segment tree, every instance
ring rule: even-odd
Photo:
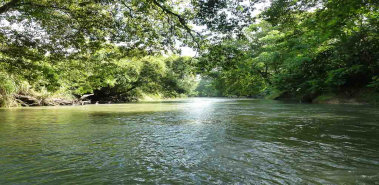
[[[221,42],[211,43],[199,60],[200,68],[208,73],[213,71],[218,74],[214,81],[222,81],[224,86],[213,85],[226,95],[235,95],[240,96],[242,92],[249,91],[254,94],[264,92],[266,88],[289,92],[295,94],[307,94],[313,97],[320,93],[331,92],[341,92],[370,87],[379,88],[378,77],[379,71],[378,54],[379,42],[378,35],[379,5],[377,1],[354,0],[350,1],[330,0],[273,0],[271,4],[259,17],[259,22],[251,25],[248,29],[244,29],[245,35],[226,39]],[[255,84],[256,88],[250,88],[251,84]],[[227,90],[227,88],[233,89],[233,91]]]
[[[65,84],[76,93],[81,93],[105,87],[118,76],[113,69],[108,72],[103,71],[110,68],[115,64],[109,61],[135,57],[158,56],[165,52],[176,52],[176,41],[181,40],[183,44],[199,49],[206,39],[203,35],[192,30],[192,24],[208,25],[208,28],[226,33],[238,30],[239,23],[234,20],[248,13],[249,8],[244,6],[242,2],[230,3],[230,0],[194,1],[136,0],[98,0],[94,1],[84,0],[73,1],[69,0],[1,0],[0,5],[0,57],[0,70],[11,75],[17,76],[18,81],[25,80],[34,86],[46,87],[53,91]],[[111,48],[116,51],[101,55],[102,62],[95,58],[100,53]],[[220,20],[219,12],[229,11],[231,16]],[[223,20],[228,21],[228,29],[221,29],[220,24],[224,24]],[[90,75],[91,80],[84,82]],[[88,74],[87,69],[93,72]]]

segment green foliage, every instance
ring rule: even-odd
[[[174,56],[167,58],[159,56],[146,56],[138,54],[134,54],[130,57],[123,48],[108,44],[103,44],[103,46],[91,55],[84,54],[78,55],[73,58],[63,58],[61,62],[56,63],[48,58],[44,57],[37,61],[28,60],[28,65],[29,69],[22,67],[17,67],[21,64],[18,62],[0,65],[5,71],[19,74],[14,78],[8,78],[9,74],[4,72],[2,79],[2,106],[8,105],[13,99],[13,94],[25,94],[42,100],[57,97],[71,100],[73,94],[79,95],[87,93],[94,93],[105,98],[109,98],[113,101],[130,101],[130,97],[138,97],[142,94],[162,94],[162,97],[178,97],[184,95],[194,95],[197,83],[193,65],[194,60],[189,58]],[[13,89],[11,89],[20,87],[20,90]]]
[[[197,95],[200,97],[219,97],[223,95],[219,92],[218,88],[215,87],[216,84],[213,82],[211,78],[207,77],[203,77],[199,83],[199,84],[196,89],[196,90],[198,93]]]
[[[379,5],[376,1],[353,0],[348,2],[337,0],[324,1],[318,0],[274,0],[270,6],[260,16],[260,21],[243,30],[245,34],[241,36],[208,46],[209,48],[201,56],[199,68],[206,75],[217,70],[218,75],[213,81],[219,81],[224,85],[218,86],[213,86],[225,96],[246,94],[249,92],[254,95],[266,93],[266,89],[274,89],[273,92],[288,92],[289,94],[308,95],[306,99],[311,98],[318,94],[329,92],[341,92],[347,89],[359,89],[369,87],[379,90],[378,80],[379,68]],[[277,93],[272,93],[273,97]],[[255,88],[251,87],[251,83]],[[234,91],[227,90],[229,88]]]
[[[11,106],[16,103],[13,102],[13,94],[17,91],[15,82],[13,78],[13,77],[6,73],[2,72],[0,72],[0,107],[6,107]]]
[[[180,96],[184,94],[194,95],[197,82],[193,67],[195,60],[177,57],[166,59],[160,56],[167,52],[178,53],[177,40],[184,45],[201,49],[204,41],[208,41],[201,34],[194,31],[189,23],[195,23],[199,25],[205,25],[213,31],[227,34],[240,32],[242,23],[235,20],[244,20],[243,25],[249,24],[250,20],[251,7],[242,2],[229,0],[201,1],[129,0],[100,0],[96,1],[80,0],[75,1],[59,0],[6,0],[0,2],[0,70],[11,76],[18,76],[10,81],[4,81],[3,94],[8,97],[8,84],[12,82],[17,83],[26,83],[31,86],[23,90],[42,92],[48,96],[60,91],[68,92],[78,95],[91,92],[114,96],[132,96],[138,92],[145,93],[160,93],[168,97]],[[229,11],[230,17],[225,15],[225,11]]]
[[[257,17],[251,17],[252,5],[260,0],[250,1],[250,5],[245,1],[223,0],[177,1],[155,0],[106,0],[92,1],[80,0],[76,1],[56,0],[8,0],[0,2],[0,90],[2,106],[9,105],[14,94],[26,93],[41,97],[80,95],[93,92],[97,97],[106,97],[111,100],[124,101],[146,94],[162,97],[179,97],[185,95],[247,97],[259,95],[274,95],[280,92],[302,95],[316,95],[328,92],[340,92],[350,88],[356,89],[369,87],[379,91],[379,5],[376,1],[352,0],[347,2],[340,0],[273,0],[270,6]],[[163,53],[177,53],[177,40],[187,46],[195,47],[201,55],[197,58],[177,57],[179,56],[162,57]],[[203,33],[194,32],[189,23],[208,27]],[[199,73],[203,77],[198,81]]]
[[[191,58],[186,58],[174,56],[167,58],[158,56],[132,57],[108,58],[101,57],[100,55],[108,55],[117,53],[117,47],[107,51],[99,51],[100,54],[93,55],[90,61],[87,65],[87,71],[84,73],[79,70],[73,78],[67,80],[66,84],[70,85],[74,92],[80,94],[90,92],[94,92],[99,97],[105,97],[115,101],[129,101],[128,97],[138,97],[138,94],[155,94],[159,93],[166,97],[176,97],[184,94],[189,95],[193,94],[196,86],[195,77]]]

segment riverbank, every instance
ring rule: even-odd
[[[328,92],[316,94],[308,93],[291,92],[281,91],[277,91],[265,97],[264,99],[274,100],[295,101],[306,103],[329,104],[341,104],[364,105],[379,105],[379,93],[375,92],[375,90],[368,88],[363,89],[346,89],[339,92]]]
[[[85,103],[84,102],[77,99],[72,99],[52,98],[41,98],[25,95],[21,95],[17,94],[13,97],[15,97],[15,100],[14,101],[19,105],[24,107],[35,106],[48,106],[67,105],[82,105]]]
[[[173,97],[166,97],[162,94],[145,94],[143,93],[136,96],[129,97],[125,99],[127,101],[122,101],[115,99],[105,99],[98,101],[91,100],[91,95],[85,95],[78,97],[71,94],[57,93],[59,94],[46,94],[33,92],[28,94],[20,93],[22,94],[14,94],[12,99],[8,100],[10,102],[8,107],[19,107],[42,106],[77,106],[89,104],[100,104],[125,103],[143,101],[150,101],[170,99]],[[294,101],[302,103],[331,104],[340,104],[363,105],[379,105],[379,94],[370,89],[360,89],[362,90],[348,91],[337,93],[326,93],[315,95],[316,94],[297,93],[293,93],[282,91],[276,91],[265,97],[261,96],[253,97],[256,99],[279,100],[284,101]],[[188,96],[179,96],[178,98],[184,98]],[[236,97],[228,97],[231,98],[238,98]],[[245,98],[252,98],[250,97],[242,97]]]
[[[93,94],[89,94],[79,97],[69,94],[43,94],[34,92],[27,94],[22,93],[20,94],[14,94],[9,100],[9,107],[21,107],[44,106],[77,106],[89,104],[103,104],[122,103],[126,103],[142,101],[148,101],[165,100],[173,98],[171,97],[167,97],[159,93],[155,94],[151,94],[141,93],[136,96],[126,97],[125,96],[124,101],[110,97],[102,97],[104,98],[96,102],[90,98],[94,95]],[[187,96],[182,95],[174,98],[186,98]]]

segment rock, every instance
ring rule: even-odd
[[[73,101],[65,100],[61,100],[56,103],[59,103],[59,105],[72,105],[75,103]]]
[[[45,106],[56,106],[57,105],[54,100],[50,99],[43,99],[42,101],[42,105]]]
[[[36,98],[30,96],[22,95],[15,95],[16,101],[20,103],[23,106],[42,106],[41,101]]]
[[[91,100],[84,101],[82,100],[71,100],[56,98],[48,98],[40,100],[34,97],[26,95],[17,94],[15,97],[16,101],[22,106],[26,107],[31,106],[56,106],[60,105],[64,106],[73,105],[81,105],[90,104],[91,102]]]
[[[65,106],[70,105],[75,105],[75,101],[68,100],[55,98],[52,98],[48,99],[44,99],[43,102],[43,106],[54,106],[61,105]]]

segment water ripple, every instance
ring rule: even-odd
[[[0,184],[188,184],[374,184],[379,182],[379,147],[377,134],[379,130],[378,111],[373,107],[295,104],[258,100],[212,99],[187,99],[179,101],[96,106],[2,110],[0,114],[0,161]]]

